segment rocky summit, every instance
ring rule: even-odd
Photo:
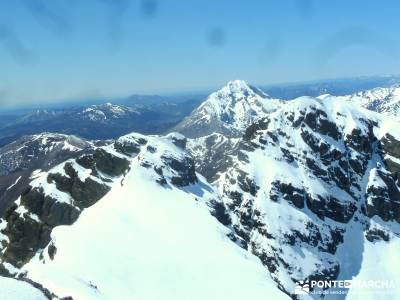
[[[243,299],[250,295],[255,299],[360,299],[357,293],[326,295],[295,292],[299,283],[311,280],[361,280],[376,279],[373,266],[379,261],[382,279],[399,278],[399,272],[392,260],[400,248],[400,132],[396,119],[384,116],[375,106],[365,107],[351,97],[340,96],[302,97],[287,101],[272,98],[243,81],[232,81],[211,95],[180,124],[174,128],[177,132],[158,137],[132,133],[114,140],[88,141],[71,136],[51,135],[30,136],[0,149],[2,180],[7,200],[0,198],[4,204],[0,226],[0,277],[24,286],[31,293],[39,293],[45,299]],[[400,292],[397,286],[393,294]]]

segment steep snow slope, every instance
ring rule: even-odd
[[[198,108],[193,111],[191,115],[183,120],[174,130],[180,132],[186,136],[192,138],[205,136],[214,133],[221,133],[232,137],[240,136],[243,131],[253,122],[271,111],[275,110],[281,101],[271,98],[260,90],[247,84],[247,83],[241,80],[235,80],[230,82],[220,90],[210,95]]]
[[[346,300],[366,300],[385,299],[389,300],[394,299],[393,295],[400,296],[400,288],[398,279],[400,278],[400,271],[395,262],[398,261],[399,256],[400,242],[400,238],[394,238],[390,242],[380,241],[374,243],[369,243],[368,241],[364,241],[365,246],[361,268],[359,273],[354,277],[354,280],[362,280],[366,281],[373,280],[393,280],[395,287],[387,289],[385,288],[374,290],[370,288],[358,289],[350,290]]]
[[[1,272],[10,276],[20,275],[42,285],[58,297],[71,296],[75,299],[219,299],[223,298],[242,299],[247,296],[258,298],[270,295],[276,299],[289,298],[278,289],[266,270],[254,255],[247,253],[231,240],[233,232],[221,225],[213,215],[219,218],[224,215],[219,210],[221,202],[214,189],[200,176],[195,174],[193,159],[185,152],[186,139],[178,134],[171,134],[165,137],[143,136],[136,133],[120,138],[112,144],[96,149],[94,153],[70,160],[38,176],[31,184],[31,189],[21,196],[9,210],[1,222],[2,258]]]
[[[279,291],[258,259],[242,250],[227,238],[228,230],[220,225],[210,214],[204,202],[212,190],[203,182],[184,189],[162,187],[154,181],[152,172],[140,166],[138,160],[131,165],[132,171],[127,174],[122,187],[118,182],[103,199],[83,213],[74,225],[55,228],[52,237],[57,250],[54,261],[45,256],[44,263],[38,257],[22,269],[28,271],[29,277],[41,283],[60,296],[71,296],[75,299],[175,299],[243,299],[247,297],[254,299],[261,299],[267,295],[275,299],[287,299],[286,295]]]
[[[399,85],[395,85],[390,87],[384,88],[381,87],[356,93],[351,95],[343,96],[339,96],[338,99],[346,100],[370,110],[378,112],[388,116],[396,118],[398,120],[400,120],[400,89]],[[335,97],[328,95],[323,95],[319,97],[322,99],[331,97]]]

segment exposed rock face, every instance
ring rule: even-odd
[[[40,220],[41,220],[50,226],[54,227],[58,225],[70,225],[78,218],[80,211],[79,209],[66,203],[56,201],[58,200],[50,196],[46,195],[42,187],[35,187],[28,190],[21,195],[20,204],[26,208],[28,212],[25,212],[29,215],[28,211],[33,214],[38,216]]]
[[[97,170],[103,173],[107,174],[111,176],[119,176],[123,174],[127,169],[129,166],[129,161],[126,159],[115,156],[100,148],[101,149],[96,149],[95,153],[93,155],[93,160],[95,161]]]
[[[6,224],[1,233],[6,237],[3,241],[3,251],[2,262],[11,264],[16,267],[21,267],[31,259],[40,249],[44,249],[51,240],[50,235],[53,228],[60,225],[70,225],[74,223],[83,209],[91,206],[104,196],[110,189],[109,180],[103,178],[101,174],[112,177],[121,176],[129,168],[129,161],[125,158],[118,157],[108,152],[106,148],[97,148],[93,154],[85,154],[75,160],[69,160],[34,179],[26,190],[22,193],[17,202],[10,206],[4,216],[2,223]]]
[[[88,142],[80,138],[61,134],[44,133],[36,135],[25,136],[12,143],[0,148],[0,176],[8,175],[14,172],[41,167],[46,167],[54,164],[55,161],[65,160],[68,158],[68,154],[77,152],[91,146]]]
[[[140,166],[154,171],[155,180],[162,185],[166,185],[170,184],[181,187],[196,183],[198,179],[196,175],[195,163],[192,157],[185,151],[187,140],[185,137],[177,133],[172,133],[162,138],[152,137],[146,137],[138,135],[129,135],[120,139],[125,147],[132,147],[132,145],[140,145],[147,151],[140,151],[137,157]],[[171,152],[171,143],[175,150],[172,154]]]
[[[394,220],[400,223],[400,195],[399,188],[393,177],[397,176],[385,170],[375,170],[375,172],[370,174],[370,179],[369,184],[367,188],[366,195],[366,211],[368,216],[372,217],[375,215],[380,216],[382,220],[386,221],[390,221]]]
[[[197,182],[197,177],[195,171],[194,160],[190,157],[186,157],[182,160],[171,157],[163,156],[161,158],[167,169],[173,170],[175,174],[171,178],[171,184],[178,186],[186,186]],[[161,170],[161,173],[164,173],[163,168],[159,168],[156,170]]]
[[[71,163],[66,163],[64,167],[67,176],[64,176],[58,173],[54,174],[49,174],[47,178],[47,182],[51,184],[55,184],[56,188],[60,191],[68,194],[72,196],[74,206],[75,206],[81,209],[86,208],[92,205],[96,202],[102,197],[109,191],[109,187],[103,183],[102,183],[97,180],[90,177],[87,178],[83,181],[79,178],[77,173]],[[93,170],[96,172],[96,169]]]
[[[400,141],[388,132],[382,137],[380,145],[383,159],[382,165],[371,173],[369,179],[366,197],[366,214],[371,217],[376,215],[385,221],[390,221],[394,220],[400,223],[400,199],[399,182],[400,160]]]
[[[382,150],[385,155],[384,154],[384,159],[387,167],[390,171],[392,173],[395,175],[395,180],[399,180],[400,178],[400,141],[393,136],[389,133],[387,133],[381,140],[381,144]]]
[[[77,157],[83,154],[92,151],[94,145],[80,138],[61,134],[44,133],[41,134],[23,137],[8,145],[0,148],[0,215],[3,214],[12,201],[15,201],[18,197],[28,186],[32,172],[36,170],[47,171],[56,165],[68,159]]]
[[[195,162],[197,172],[201,173],[210,183],[218,179],[220,173],[226,170],[232,163],[231,157],[236,150],[236,143],[240,140],[236,138],[230,138],[218,133],[215,133],[205,137],[194,139],[190,139],[187,147]]]

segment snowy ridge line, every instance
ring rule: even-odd
[[[369,90],[358,92],[350,95],[340,96],[333,96],[328,94],[319,96],[318,99],[326,99],[335,98],[353,103],[358,106],[362,107],[366,109],[380,113],[386,116],[391,117],[398,121],[400,120],[400,86],[397,84],[389,87],[380,87]]]

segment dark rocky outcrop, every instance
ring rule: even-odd
[[[128,168],[129,166],[129,162],[127,159],[118,157],[113,155],[109,153],[103,149],[99,148],[100,149],[96,149],[95,153],[93,155],[94,160],[96,163],[96,167],[99,171],[111,176],[119,176],[123,174]]]
[[[119,140],[115,142],[114,143],[114,148],[119,152],[126,155],[134,155],[139,153],[141,148],[141,146],[145,145],[147,142],[147,140],[143,138],[139,137],[135,139],[133,138],[132,137],[129,141],[125,140]]]
[[[223,202],[214,200],[212,200],[208,203],[211,207],[211,214],[220,222],[224,225],[227,226],[231,224],[231,219]]]
[[[58,191],[63,192],[65,196],[63,201],[47,194],[44,186],[31,186],[21,194],[19,206],[15,203],[11,205],[3,216],[6,226],[1,232],[8,237],[8,241],[3,245],[5,249],[2,258],[2,262],[7,262],[17,267],[21,267],[26,263],[40,250],[45,248],[51,240],[50,235],[53,228],[60,225],[71,225],[77,220],[82,210],[94,204],[104,196],[110,189],[105,180],[99,175],[99,171],[108,176],[119,176],[125,173],[129,166],[129,160],[115,156],[100,148],[92,154],[86,154],[73,161],[65,162],[63,168],[66,174],[49,172],[46,179],[49,185],[54,184]],[[84,167],[89,174],[84,180],[79,177],[79,172],[76,168]],[[48,249],[50,257],[54,257],[56,248],[51,244]]]
[[[163,162],[168,167],[172,169],[176,173],[171,178],[171,184],[178,186],[185,186],[196,183],[198,180],[196,175],[195,166],[194,162],[192,158],[187,156],[182,159],[177,159],[173,157],[169,156],[162,156],[161,158]]]
[[[385,173],[381,171],[377,171],[376,175],[385,185],[370,185],[366,192],[366,210],[367,216],[372,217],[376,215],[380,217],[385,221],[389,221],[394,220],[400,223],[400,191],[393,178],[390,174]]]
[[[41,134],[24,136],[13,142],[5,146],[0,148],[0,214],[1,216],[14,200],[28,187],[31,180],[30,177],[33,171],[40,169],[43,171],[47,171],[59,164],[69,159],[75,158],[81,155],[92,151],[93,145],[82,139],[74,136],[52,133],[43,133]],[[18,180],[18,184],[13,184],[17,182]]]
[[[370,228],[372,229],[368,229],[365,233],[365,236],[368,241],[373,242],[381,240],[385,241],[389,241],[390,239],[390,238],[389,234],[385,231],[381,229],[375,228]]]
[[[291,183],[287,184],[283,182],[279,181],[276,181],[272,183],[273,187],[271,190],[270,199],[277,202],[282,198],[289,202],[290,203],[300,209],[304,207],[305,197],[306,199],[306,194],[304,190],[294,187]]]
[[[384,154],[388,154],[390,156],[385,158],[384,160],[387,167],[392,173],[394,177],[395,181],[400,179],[400,162],[399,164],[400,156],[400,141],[398,140],[393,136],[388,133],[381,139],[381,147]]]
[[[301,117],[293,123],[297,124],[303,122],[311,129],[316,132],[329,136],[336,140],[337,140],[342,136],[338,129],[336,124],[328,120],[328,116],[323,110],[317,109],[310,105],[309,111],[303,113]]]
[[[173,144],[182,149],[185,149],[187,144],[187,138],[181,135],[177,134],[171,134],[167,137],[169,137]]]
[[[270,121],[268,118],[264,118],[249,126],[246,130],[243,136],[243,138],[245,141],[249,141],[253,139],[255,135],[258,130],[262,130],[266,129]]]

